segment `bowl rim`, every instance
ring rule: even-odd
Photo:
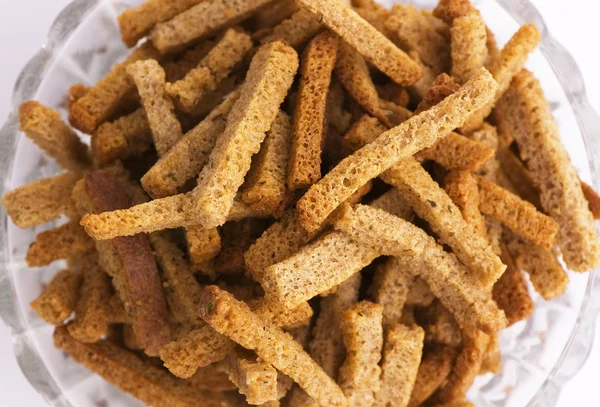
[[[582,74],[574,58],[550,33],[540,13],[529,0],[485,0],[496,2],[520,24],[535,23],[542,33],[541,51],[553,70],[572,108],[584,141],[594,188],[600,191],[600,177],[598,166],[600,159],[600,117],[588,100]],[[10,178],[19,137],[17,115],[18,107],[22,101],[32,99],[36,94],[41,83],[41,79],[54,62],[57,54],[70,38],[80,24],[104,0],[75,0],[62,10],[54,21],[41,48],[28,62],[19,75],[13,90],[9,118],[0,129],[0,139],[4,147],[0,150],[0,173],[8,175],[5,180]],[[12,278],[12,267],[9,262],[8,234],[0,232],[0,316],[11,332],[14,352],[22,372],[37,392],[52,406],[73,407],[61,390],[45,365],[28,332],[24,316],[19,308]],[[575,376],[587,360],[593,344],[596,321],[600,308],[600,280],[597,269],[590,273],[585,296],[572,332],[559,358],[532,400],[528,403],[527,407],[550,407],[556,405],[562,388],[571,378]],[[7,231],[8,218],[4,207],[0,205],[0,230]],[[8,182],[0,183],[0,197],[8,190]]]

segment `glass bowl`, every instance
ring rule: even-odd
[[[40,178],[56,174],[60,169],[50,160],[46,159],[39,149],[19,132],[16,113],[22,101],[34,99],[59,110],[66,120],[66,93],[73,83],[93,84],[107,72],[114,63],[125,56],[128,51],[121,43],[116,18],[123,9],[138,5],[142,0],[76,0],[61,13],[52,26],[45,44],[24,68],[18,79],[12,98],[13,113],[1,129],[0,170],[3,180],[0,193]],[[502,332],[503,373],[497,376],[487,375],[478,377],[468,396],[479,407],[521,406],[550,407],[555,405],[561,388],[581,367],[588,355],[593,342],[594,325],[600,305],[600,283],[596,271],[588,274],[570,273],[571,283],[566,293],[559,299],[547,302],[531,290],[536,306],[533,317]],[[14,339],[14,351],[24,374],[51,406],[132,406],[140,403],[74,362],[63,352],[54,348],[52,338],[53,327],[47,325],[29,308],[29,302],[36,297],[55,272],[65,265],[59,262],[45,268],[29,269],[24,260],[27,247],[41,230],[56,226],[60,221],[23,231],[8,221],[5,211],[0,208],[0,314],[12,331]],[[564,48],[553,39],[537,10],[526,0],[474,0],[501,44],[505,43],[523,22],[535,22],[542,32],[543,40],[540,48],[531,58],[528,66],[541,81],[560,127],[563,140],[583,180],[600,190],[600,178],[597,165],[600,154],[600,119],[587,100],[582,77],[574,60]],[[422,7],[433,8],[437,0],[411,0],[406,2]],[[385,0],[386,5],[394,4],[395,0]]]

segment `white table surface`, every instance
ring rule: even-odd
[[[68,4],[70,0],[0,0],[0,41],[3,57],[0,66],[0,117],[2,121],[9,115],[10,97],[13,85],[21,68],[43,43],[48,28],[61,9]],[[582,68],[591,100],[596,109],[600,109],[600,75],[598,75],[598,53],[597,40],[600,36],[600,25],[597,20],[600,5],[594,0],[570,0],[566,2],[558,0],[531,0],[540,10],[554,36],[573,53]],[[8,329],[0,321],[0,407],[9,406],[43,407],[45,403],[24,378],[12,353],[12,342]],[[597,385],[597,378],[600,374],[600,327],[596,332],[598,338],[587,363],[575,379],[566,386],[559,400],[558,407],[596,407],[600,404]]]

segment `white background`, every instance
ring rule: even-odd
[[[43,43],[46,32],[59,11],[68,4],[70,0],[0,0],[0,47],[3,57],[0,66],[0,123],[9,115],[10,99],[13,85],[21,68]],[[600,84],[598,46],[597,40],[600,39],[600,27],[597,17],[600,6],[596,0],[532,0],[542,13],[553,35],[569,49],[579,63],[583,71],[591,101],[596,108],[600,110]],[[46,404],[28,383],[22,374],[12,353],[12,343],[8,329],[0,321],[0,407],[42,407]],[[600,405],[597,380],[600,375],[600,327],[596,332],[596,344],[585,367],[564,390],[558,403],[558,407],[596,407]]]

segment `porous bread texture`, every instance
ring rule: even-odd
[[[373,141],[342,161],[316,184],[312,186],[297,204],[303,226],[310,231],[317,229],[326,217],[330,214],[360,186],[383,172],[399,160],[409,156],[424,148],[428,147],[457,127],[461,125],[468,116],[492,98],[498,86],[489,73],[483,69],[478,76],[470,81],[459,90],[434,107],[413,117],[402,124],[382,134]]]
[[[79,295],[79,290],[82,280],[82,273],[78,270],[65,269],[58,272],[35,300],[29,303],[33,310],[45,321],[50,324],[59,325],[63,323],[71,314],[75,309]]]
[[[175,114],[175,109],[172,102],[165,93],[165,84],[166,78],[164,69],[160,66],[156,60],[149,59],[142,61],[138,61],[127,66],[127,72],[131,77],[135,84],[140,95],[142,102],[151,131],[156,150],[159,157],[165,155],[183,135],[181,126]]]
[[[246,401],[252,405],[260,405],[277,399],[277,371],[268,363],[246,354],[240,351],[236,351],[229,355],[226,359],[227,370],[229,378],[237,387],[239,392],[246,396]]]
[[[383,345],[383,333],[382,320],[383,306],[366,301],[363,301],[342,312],[340,318],[340,327],[346,351],[346,359],[340,368],[338,382],[348,401],[348,407],[369,407],[374,405],[375,395],[380,389],[381,382],[380,378],[382,370],[379,364],[381,357]]]
[[[451,132],[444,138],[431,147],[421,151],[416,156],[417,159],[424,159],[432,160],[450,171],[456,170],[473,172],[478,170],[492,159],[494,155],[494,151],[481,143],[470,139],[455,132]]]
[[[70,217],[77,217],[77,211],[71,197],[71,192],[76,182],[81,178],[81,174],[76,172],[68,172],[53,177],[41,179],[19,187],[6,193],[2,199],[2,204],[11,220],[20,228],[26,228],[43,224],[51,220],[59,218],[63,213]]]
[[[35,241],[29,246],[25,260],[29,267],[39,267],[47,265],[56,260],[65,259],[72,255],[77,255],[83,253],[88,250],[94,248],[94,243],[80,225],[78,221],[72,221],[56,228],[45,231],[38,234]]]
[[[199,312],[206,322],[222,334],[228,336],[233,340],[247,349],[254,350],[260,358],[291,378],[303,388],[307,393],[321,404],[328,406],[346,406],[347,402],[341,390],[333,380],[320,368],[291,336],[272,324],[267,323],[251,311],[249,307],[226,292],[220,290],[215,286],[208,286],[203,290],[202,299],[199,305]]]
[[[29,101],[22,103],[19,107],[19,128],[22,132],[42,149],[47,155],[55,160],[63,169],[73,171],[81,171],[87,169],[91,164],[87,146],[82,142],[77,134],[65,123],[61,120],[59,112],[41,104],[35,101]]]
[[[477,73],[480,68],[484,66],[488,58],[487,35],[485,22],[479,12],[474,12],[466,15],[454,18],[451,29],[451,43],[452,75],[458,83],[464,83]]]
[[[590,270],[600,264],[600,246],[591,211],[581,189],[577,173],[570,160],[567,151],[561,143],[556,122],[551,112],[549,104],[537,79],[529,71],[522,71],[515,79],[510,89],[500,102],[500,107],[512,131],[513,136],[520,148],[520,154],[531,174],[536,185],[540,185],[540,199],[543,209],[558,222],[560,226],[557,238],[564,260],[570,269],[581,272]]]
[[[379,407],[393,406],[398,407],[404,407],[408,405],[418,372],[422,357],[424,333],[423,329],[416,325],[408,326],[397,324],[390,327],[385,336],[381,368],[381,387],[375,394],[375,401],[374,406]]]
[[[203,1],[167,21],[155,25],[150,34],[150,39],[153,45],[163,54],[183,49],[194,42],[208,37],[212,34],[217,32],[224,27],[231,26],[243,20],[264,6],[268,4],[273,0],[216,0],[214,1]]]
[[[480,210],[480,198],[477,180],[471,172],[463,171],[448,172],[444,180],[444,189],[448,195],[460,210],[467,224],[471,226],[476,234],[489,241],[487,237],[487,228],[486,221]]]
[[[445,346],[438,346],[427,354],[423,356],[412,391],[408,407],[418,407],[430,397],[444,382],[452,370],[453,365],[457,352],[456,348]]]
[[[204,265],[218,255],[221,249],[221,238],[218,229],[188,228],[185,233],[189,258],[192,265],[196,270],[202,271]]]
[[[369,291],[371,296],[375,302],[383,306],[383,324],[386,328],[396,324],[400,323],[403,309],[413,282],[415,278],[412,274],[402,268],[395,258],[391,257],[378,266],[373,277],[373,281]]]
[[[300,8],[289,17],[281,22],[273,28],[272,32],[261,40],[261,44],[265,44],[274,41],[282,41],[288,44],[294,48],[299,49],[309,41],[323,29],[323,26],[320,22],[318,16],[303,8]]]
[[[321,152],[327,129],[326,114],[327,96],[331,81],[331,74],[336,62],[339,38],[333,32],[325,31],[314,38],[305,49],[301,58],[300,79],[298,98],[293,119],[293,133],[287,178],[287,183],[291,190],[302,189],[309,187],[321,178]]]
[[[170,19],[202,1],[203,0],[152,0],[142,3],[140,6],[126,10],[117,17],[123,43],[130,47],[136,45],[138,41],[147,35],[156,24]]]
[[[144,43],[133,51],[125,61],[114,66],[104,78],[99,81],[81,98],[71,107],[69,114],[69,121],[72,126],[81,131],[88,134],[93,134],[99,125],[110,119],[111,116],[117,112],[129,95],[135,92],[135,85],[133,81],[129,76],[127,72],[127,67],[137,61],[142,61],[148,59],[162,60],[160,53],[149,43]]]
[[[235,196],[251,166],[251,157],[258,152],[267,132],[270,128],[291,85],[299,63],[297,53],[290,47],[280,42],[273,42],[261,47],[253,58],[244,84],[241,89],[241,94],[228,117],[226,129],[218,139],[206,165],[200,174],[198,184],[192,193],[194,201],[189,208],[199,219],[205,228],[216,227],[224,223],[231,208]]]
[[[209,156],[213,149],[217,139],[224,131],[229,113],[239,97],[239,91],[235,91],[230,94],[197,125],[189,131],[164,155],[148,170],[141,180],[142,186],[154,199],[175,195],[180,187],[195,176],[197,176],[208,161]]]
[[[410,85],[417,81],[422,75],[421,69],[409,56],[398,48],[386,37],[362,18],[352,9],[340,3],[336,0],[299,0],[299,3],[315,14],[322,18],[322,23],[337,34],[380,70],[400,85]]]

